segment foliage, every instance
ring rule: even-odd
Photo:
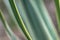
[[[9,13],[13,18],[16,22],[19,25],[17,27],[21,28],[22,31],[22,30],[27,39],[27,40],[59,40],[59,37],[57,33],[56,29],[49,15],[44,3],[43,0],[3,0],[8,10],[8,11],[11,11]],[[4,15],[2,15],[2,13],[0,13],[0,18],[2,19],[2,21],[6,29],[7,29],[6,31],[7,31],[9,36],[11,37],[12,40],[17,40],[16,36],[13,35],[12,34],[14,34],[11,29],[9,28],[9,26],[7,26],[8,25],[8,23],[5,23],[5,19],[3,17]],[[60,10],[59,6],[58,6],[59,5],[57,0],[55,0],[55,3],[56,3],[56,8],[57,8],[57,21],[58,21],[58,24],[60,28],[60,25],[59,24],[60,24],[60,16],[59,16],[60,14],[59,13],[60,13],[59,9]],[[11,32],[8,30],[8,28],[11,30]],[[11,36],[12,35],[12,37]],[[58,5],[57,5],[58,4]],[[8,27],[8,28],[7,28]],[[11,35],[10,35],[11,34]],[[16,38],[16,39],[15,38]]]

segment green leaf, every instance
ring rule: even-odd
[[[27,26],[27,28],[28,29],[30,34],[31,34],[33,40],[39,40],[40,38],[42,40],[46,39],[46,40],[48,40],[48,39],[53,39],[55,40],[58,39],[58,36],[57,36],[56,29],[54,27],[53,23],[52,23],[51,19],[46,9],[44,4],[43,1],[40,1],[41,0],[33,1],[33,0],[29,0],[29,1],[28,0],[22,0],[22,1],[20,1],[18,0],[18,1],[16,1],[16,5],[17,5],[18,9],[24,21],[26,26]],[[40,28],[42,28],[40,29]],[[47,31],[47,30],[49,30]],[[44,31],[46,31],[44,32]],[[45,33],[45,32],[47,32]],[[35,34],[33,35],[33,34]],[[34,37],[34,36],[36,36]],[[20,4],[19,3],[20,3]],[[40,31],[41,30],[41,31]],[[42,34],[43,33],[43,34]],[[49,37],[48,37],[49,36]],[[43,37],[43,38],[42,38]]]
[[[14,0],[9,0],[9,2],[10,4],[15,17],[18,23],[18,24],[27,38],[28,40],[32,40],[32,39],[26,28],[20,15],[19,16],[19,12],[15,4]]]
[[[4,25],[5,30],[7,34],[11,40],[19,40],[17,36],[13,33],[8,24],[4,17],[3,13],[2,13],[0,9],[0,17]]]
[[[58,28],[60,32],[60,11],[59,4],[59,0],[55,0],[56,10],[56,16],[58,24]]]

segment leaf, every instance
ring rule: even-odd
[[[14,1],[13,0],[9,0],[9,2],[10,4],[15,17],[18,23],[18,24],[27,38],[28,40],[32,40],[26,28],[20,15],[19,16],[19,11],[18,11]]]
[[[60,30],[60,11],[59,4],[59,0],[55,0],[56,10],[56,15],[58,26],[59,32]]]
[[[7,22],[4,17],[3,13],[2,13],[0,9],[0,17],[4,25],[5,31],[6,31],[8,35],[11,40],[19,40],[17,36],[13,33]]]
[[[31,34],[33,40],[39,40],[40,39],[44,40],[44,39],[47,40],[47,39],[58,39],[57,35],[53,35],[58,33],[56,33],[55,29],[56,30],[54,27],[54,26],[52,22],[51,19],[46,9],[44,4],[43,1],[33,1],[33,0],[30,0],[28,1],[28,0],[22,0],[22,1],[20,1],[19,0],[16,2],[16,5],[17,5],[18,9],[27,27],[28,30],[28,29],[30,34]],[[49,37],[47,37],[48,35]],[[41,34],[44,33],[44,34]],[[43,35],[43,36],[40,35]],[[25,10],[23,11],[23,10]],[[44,31],[46,31],[44,32]],[[35,38],[34,37],[35,36]],[[38,36],[40,36],[38,37]],[[44,37],[42,38],[42,37]],[[31,1],[31,2],[30,1]],[[20,4],[19,4],[20,3]],[[41,25],[40,25],[41,24]],[[40,28],[41,28],[41,29]],[[41,31],[40,31],[41,30]],[[48,30],[48,31],[47,30]],[[46,33],[46,34],[45,34]]]

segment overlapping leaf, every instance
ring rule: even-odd
[[[54,24],[53,24],[51,19],[48,13],[48,11],[47,11],[45,6],[43,0],[8,0],[10,4],[12,10],[16,19],[18,24],[27,38],[29,40],[59,40],[59,38],[57,34],[55,27],[54,29]],[[58,8],[58,7],[57,6],[57,8]]]

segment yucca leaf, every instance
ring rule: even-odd
[[[10,4],[15,17],[18,23],[18,24],[27,38],[28,40],[32,40],[32,39],[28,32],[26,28],[20,15],[19,16],[19,11],[18,11],[15,3],[14,0],[9,0],[9,2]]]
[[[22,0],[23,2],[20,1],[21,2],[17,1],[17,4],[16,4],[24,21],[25,21],[26,23],[25,23],[26,25],[30,25],[30,27],[27,26],[28,30],[30,31],[29,33],[32,35],[31,33],[34,33],[36,37],[35,38],[32,36],[32,39],[35,39],[35,40],[38,39],[39,40],[39,38],[37,38],[38,35],[40,35],[40,32],[37,31],[37,32],[36,32],[36,29],[40,31],[40,30],[44,30],[45,29],[45,30],[49,30],[47,32],[48,33],[48,36],[50,35],[50,37],[49,38],[52,38],[52,39],[58,39],[56,31],[55,31],[54,25],[52,24],[51,18],[49,17],[48,12],[46,11],[43,1],[41,1],[39,0],[39,1],[36,1],[36,3],[34,4],[35,1],[32,0]],[[39,27],[38,28],[36,27],[36,29],[34,30],[35,26],[32,26],[34,24],[34,25],[37,25],[38,23],[41,24],[42,23],[42,25],[44,25],[43,27],[45,27],[46,25],[47,29],[41,27],[41,25],[40,26],[42,29],[39,30]],[[44,22],[43,23],[41,22],[40,23],[38,22],[36,23],[36,21],[39,19],[36,20],[36,17],[39,18],[40,21],[42,21],[40,19],[42,19]],[[23,8],[26,8],[24,10],[26,10],[27,13],[24,13]],[[28,19],[28,21],[31,21],[27,23],[27,21],[26,20]],[[31,32],[31,29],[32,31],[35,31],[35,33],[34,32]],[[29,3],[30,1],[32,2],[31,4]],[[47,39],[48,37],[47,38],[46,37],[43,37],[44,38]],[[42,36],[41,36],[40,39],[44,40],[41,38]],[[24,4],[24,6],[21,5]],[[19,8],[19,5],[20,5],[20,8]],[[38,5],[39,7],[36,7]],[[36,33],[37,33],[37,36],[36,36]],[[40,4],[40,6],[38,4]],[[28,16],[28,18],[26,16]],[[38,15],[39,17],[37,17]],[[40,16],[41,18],[39,18]],[[44,23],[46,24],[44,25]],[[55,36],[54,34],[56,34]],[[21,3],[19,4],[19,3]],[[32,6],[34,6],[32,7]],[[35,10],[37,10],[35,11]],[[37,13],[35,14],[35,13]],[[36,15],[36,14],[38,14]],[[34,20],[32,21],[32,20]],[[34,23],[32,24],[32,23]],[[30,28],[30,30],[29,29]],[[21,6],[22,6],[22,7]],[[40,8],[39,7],[40,7]],[[39,8],[39,9],[38,8]],[[41,12],[41,13],[40,12]],[[40,13],[40,14],[39,13]],[[42,17],[41,17],[42,16]],[[48,21],[48,22],[47,22]],[[32,27],[31,26],[32,26]],[[44,32],[44,31],[43,31]],[[42,32],[41,32],[42,33]],[[39,34],[38,33],[39,33]],[[44,35],[43,35],[44,36]]]
[[[20,27],[19,29],[19,26],[16,20],[12,10],[10,4],[9,5],[9,0],[3,0],[4,3],[6,7],[11,18],[14,22],[15,23],[17,28],[18,28],[19,32],[23,34],[22,35],[24,38],[25,40],[26,38],[24,34],[21,29]]]
[[[19,40],[17,36],[13,33],[8,24],[4,17],[3,13],[2,13],[0,9],[0,18],[2,21],[4,25],[5,31],[6,31],[8,35],[11,40]]]
[[[55,39],[57,35],[53,35],[57,33],[56,32],[54,26],[48,13],[48,11],[47,11],[45,6],[43,0],[38,0],[34,2],[36,4],[35,7],[36,9],[37,7],[37,10],[41,13],[38,15],[41,15],[43,19],[48,30],[52,38],[53,36],[54,38]],[[33,4],[33,1],[31,0],[32,5]]]
[[[58,28],[60,32],[60,11],[59,4],[59,0],[55,0],[56,10],[56,16],[58,24]]]
[[[42,27],[40,28],[37,24],[39,24],[39,22],[34,22],[37,21],[38,19],[36,19],[37,15],[36,16],[34,16],[35,14],[32,13],[32,12],[36,13],[33,11],[33,9],[31,10],[32,12],[26,14],[25,11],[23,11],[23,6],[21,5],[21,3],[24,3],[20,1],[20,2],[18,1],[17,4],[18,5],[18,2],[20,3],[20,7],[21,7],[21,9],[20,12],[22,12],[21,15],[24,20],[25,23],[29,31],[29,32],[31,34],[33,40],[38,40],[40,39],[43,40],[43,39],[48,39],[48,37],[46,38],[46,36],[44,36],[45,35],[45,33],[43,33],[44,31],[42,31],[40,32],[40,30],[44,30],[44,29],[42,29]],[[28,9],[27,12],[29,12]],[[30,18],[27,18],[27,16]],[[31,18],[33,18],[32,20]],[[29,1],[26,2],[28,4],[27,2]],[[37,26],[34,25],[37,25]],[[25,5],[25,3],[24,4]],[[30,6],[30,7],[32,7]],[[30,22],[29,21],[30,20]],[[32,23],[34,23],[32,24]],[[42,38],[44,38],[42,39]],[[19,9],[19,8],[18,8]],[[31,9],[31,8],[30,8]],[[34,20],[35,19],[35,20]],[[41,25],[42,26],[42,25]],[[38,27],[37,26],[38,26]],[[43,35],[42,35],[43,34]]]

